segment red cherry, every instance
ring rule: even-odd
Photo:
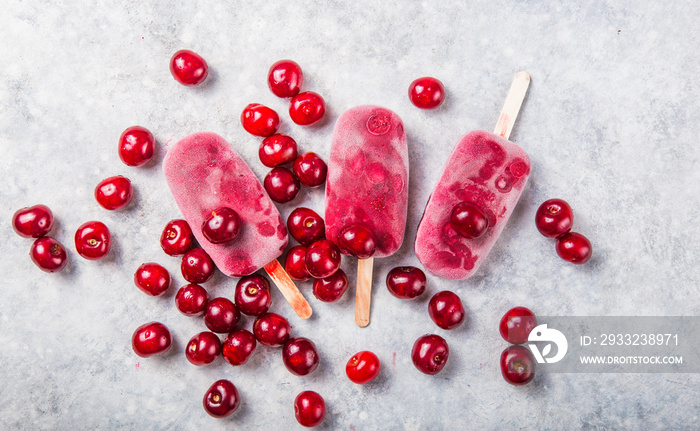
[[[284,264],[285,270],[293,280],[302,281],[308,280],[311,276],[306,268],[305,257],[306,259],[307,248],[301,245],[292,247],[287,253]]]
[[[377,356],[373,353],[369,351],[361,351],[352,356],[346,365],[346,374],[351,381],[357,384],[364,384],[369,382],[376,378],[380,370],[380,362]]]
[[[536,213],[535,221],[537,228],[542,235],[549,238],[558,238],[571,230],[573,222],[573,212],[568,203],[560,199],[550,199],[541,204]]]
[[[280,134],[275,134],[264,139],[259,148],[259,158],[264,165],[271,168],[286,163],[294,161],[297,157],[298,153],[296,141],[289,136]]]
[[[342,269],[338,269],[337,271],[327,278],[323,278],[315,279],[313,283],[313,294],[320,300],[326,302],[336,302],[341,298],[347,289],[349,283],[346,275]]]
[[[180,288],[177,293],[175,299],[176,306],[181,313],[188,316],[197,316],[201,315],[205,312],[208,301],[208,293],[202,286],[195,284],[189,284]]]
[[[431,319],[441,328],[447,330],[453,329],[461,325],[465,318],[465,310],[459,296],[449,291],[442,291],[435,294],[430,300],[428,308]]]
[[[342,253],[353,256],[359,259],[366,259],[372,256],[376,250],[376,241],[372,232],[365,226],[359,223],[355,223],[343,228],[339,233],[336,241],[339,249]]]
[[[253,326],[253,332],[258,342],[271,347],[277,347],[281,346],[289,339],[291,328],[286,318],[277,314],[267,312],[269,313],[264,314],[256,319]]]
[[[502,352],[500,360],[500,365],[503,378],[509,383],[513,385],[524,385],[530,382],[535,377],[536,362],[534,357],[529,349],[523,346],[517,345],[511,345]]]
[[[215,382],[206,392],[203,399],[203,405],[206,412],[211,416],[217,418],[223,418],[232,414],[240,406],[240,396],[235,386],[230,381],[222,379]]]
[[[301,207],[293,210],[288,217],[287,224],[288,230],[291,236],[301,244],[307,247],[314,242],[324,238],[325,234],[325,224],[322,218],[314,211],[308,208]]]
[[[95,189],[94,194],[97,201],[102,207],[108,210],[116,210],[126,207],[131,201],[133,194],[133,188],[129,179],[122,176],[112,176],[100,182]]]
[[[403,299],[410,300],[422,295],[426,288],[426,277],[424,272],[418,268],[411,266],[396,267],[389,271],[386,280],[387,287],[390,293],[398,298]]]
[[[425,77],[414,80],[409,87],[409,97],[412,103],[417,107],[421,109],[434,109],[438,107],[444,102],[445,96],[445,89],[442,83],[438,79],[430,77]]]
[[[488,219],[482,210],[476,205],[470,202],[462,202],[454,206],[451,214],[450,223],[453,229],[461,236],[468,239],[475,239],[480,237],[485,233],[489,226]]]
[[[263,183],[264,187],[274,202],[285,203],[290,201],[295,198],[300,190],[300,185],[299,181],[293,173],[284,167],[275,167],[266,176]]]
[[[160,239],[160,243],[163,250],[166,254],[173,256],[182,255],[192,248],[194,236],[189,225],[185,220],[179,219],[175,219],[168,222],[163,231]]]
[[[315,153],[309,152],[301,155],[294,161],[293,168],[294,173],[299,179],[301,183],[308,187],[314,188],[319,186],[325,182],[327,175],[327,164]]]
[[[132,337],[132,348],[137,355],[144,358],[154,355],[166,352],[171,346],[172,342],[172,338],[170,333],[166,326],[158,322],[151,322],[138,327],[135,331]]]
[[[213,332],[220,333],[229,333],[236,327],[240,319],[240,312],[230,300],[222,297],[217,297],[208,302],[205,312],[204,319],[205,326]]]
[[[65,249],[61,243],[50,237],[42,237],[35,240],[30,249],[30,256],[32,261],[43,271],[50,273],[61,271],[66,266],[67,260],[67,255]]]
[[[215,266],[209,255],[201,248],[195,248],[187,252],[186,252],[182,259],[181,266],[181,271],[183,276],[188,282],[198,284],[208,281],[212,276],[214,272]]]
[[[530,333],[537,325],[537,319],[534,313],[525,307],[514,307],[506,312],[502,318],[499,325],[500,333],[504,340],[512,344],[522,344],[527,342]]]
[[[37,205],[23,208],[15,212],[12,219],[12,225],[15,232],[19,235],[26,238],[39,238],[48,234],[53,227],[54,219],[52,212],[46,205]]]
[[[562,259],[575,264],[584,264],[592,257],[592,246],[589,240],[584,236],[575,232],[570,232],[558,237],[556,244],[556,249],[557,253]]]
[[[256,348],[257,343],[253,334],[247,330],[243,329],[239,329],[230,333],[223,343],[222,352],[224,359],[233,366],[237,366],[244,365],[248,360]]]
[[[215,361],[221,352],[221,343],[219,337],[213,333],[205,331],[198,334],[191,338],[187,344],[185,351],[186,356],[189,362],[197,366],[201,366],[209,364]]]
[[[202,225],[202,233],[208,241],[214,244],[224,244],[232,241],[238,236],[240,228],[241,222],[237,212],[229,207],[221,207],[211,212]]]
[[[235,289],[234,299],[236,307],[244,314],[252,316],[259,316],[267,312],[271,305],[271,298],[270,285],[267,279],[257,273],[240,278]]]
[[[291,118],[296,124],[304,126],[310,126],[320,121],[323,117],[325,113],[325,103],[323,98],[315,92],[308,91],[299,94],[293,97],[290,103],[289,113]]]
[[[284,343],[282,351],[283,361],[287,369],[293,374],[299,376],[304,376],[309,374],[317,368],[319,361],[319,356],[315,344],[309,339],[301,337],[291,338]]]
[[[136,286],[145,293],[151,296],[159,296],[163,294],[169,289],[171,282],[171,278],[167,270],[162,266],[156,263],[143,263],[136,271],[134,275],[134,281]]]
[[[246,131],[256,136],[265,137],[269,137],[276,133],[279,127],[279,116],[275,111],[261,104],[254,103],[246,106],[241,115],[241,123]]]
[[[326,278],[330,276],[340,268],[341,256],[340,251],[336,245],[328,240],[324,239],[315,242],[308,247],[305,260],[307,270],[312,277],[317,278]]]
[[[325,417],[326,411],[325,401],[319,394],[313,391],[303,391],[295,399],[294,404],[295,416],[299,424],[306,427],[314,427],[320,425],[323,421]]]
[[[170,71],[176,81],[186,86],[193,86],[201,83],[208,77],[208,66],[205,60],[200,56],[194,52],[189,50],[179,50],[171,57],[170,64]]]
[[[128,166],[136,167],[144,165],[150,161],[154,153],[155,139],[152,133],[146,128],[139,126],[132,126],[124,130],[120,136],[118,146],[118,153],[121,160]]]
[[[295,62],[291,60],[279,60],[270,67],[268,74],[268,85],[270,89],[276,96],[284,98],[288,97],[292,97],[298,94],[302,85],[303,79],[303,74],[299,65]]]
[[[109,253],[111,246],[111,237],[109,229],[102,223],[98,221],[91,221],[85,223],[78,228],[75,235],[75,244],[78,254],[84,258],[90,260],[97,260],[102,258]]]
[[[423,373],[430,375],[434,375],[440,372],[446,364],[449,356],[449,349],[445,340],[440,336],[432,334],[428,334],[418,338],[414,344],[412,351],[412,360],[416,368]]]

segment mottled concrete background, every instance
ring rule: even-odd
[[[496,328],[502,313],[521,304],[542,315],[699,315],[700,255],[700,150],[696,142],[699,121],[700,3],[691,0],[666,3],[648,0],[374,2],[159,2],[154,6],[132,1],[60,2],[9,0],[0,9],[0,291],[0,367],[0,429],[297,429],[291,402],[299,391],[313,389],[325,396],[329,412],[321,429],[373,430],[694,428],[698,421],[698,375],[648,374],[540,375],[528,387],[512,388],[501,379],[497,358],[505,345]],[[267,170],[257,159],[259,140],[245,133],[238,120],[242,108],[253,101],[266,104],[282,113],[282,132],[294,135],[304,151],[315,151],[327,160],[333,125],[341,112],[358,104],[379,104],[398,112],[405,124],[410,150],[410,197],[406,240],[395,256],[376,261],[372,322],[366,330],[354,326],[352,290],[338,304],[322,304],[311,295],[311,283],[299,284],[314,306],[314,318],[301,322],[275,291],[273,310],[289,317],[295,334],[312,338],[319,348],[322,364],[307,378],[294,377],[284,368],[279,350],[260,348],[247,365],[234,369],[222,360],[201,369],[188,364],[182,352],[187,339],[205,328],[200,319],[185,318],[173,307],[174,288],[162,298],[147,297],[132,285],[133,272],[143,261],[158,261],[172,272],[176,288],[183,284],[178,261],[159,250],[159,234],[167,221],[180,216],[159,167],[168,144],[194,131],[217,131],[236,147],[261,179]],[[421,212],[453,146],[464,133],[477,128],[492,129],[514,73],[529,70],[533,83],[511,138],[529,152],[533,167],[530,181],[508,226],[480,271],[467,281],[446,281],[428,275],[429,294],[446,288],[458,292],[468,309],[468,323],[451,333],[437,329],[426,314],[428,295],[410,304],[391,297],[382,282],[390,267],[417,263],[412,246]],[[51,206],[58,221],[53,234],[69,248],[70,264],[61,274],[44,274],[26,256],[31,242],[12,233],[9,221],[15,209],[38,202]],[[304,129],[290,122],[285,103],[266,88],[268,66],[282,58],[294,58],[305,70],[305,88],[323,94],[330,112],[319,126]],[[595,257],[580,268],[558,259],[553,242],[539,235],[533,221],[540,202],[555,197],[566,199],[575,210],[575,230],[591,238]],[[129,168],[119,161],[115,145],[122,130],[137,123],[153,130],[158,142],[157,160],[145,168]],[[452,350],[446,369],[434,378],[420,374],[409,360],[413,340],[429,331],[445,336]],[[115,248],[105,261],[85,261],[74,252],[72,237],[79,224],[97,218],[112,229]],[[169,325],[176,340],[170,355],[144,360],[133,355],[129,338],[136,327],[153,319]],[[186,88],[173,81],[167,63],[174,50],[187,47],[200,53],[211,65],[211,76],[204,88]],[[201,408],[202,393],[218,378],[229,378],[238,386],[244,403],[230,420],[216,421]],[[109,212],[96,205],[92,189],[101,179],[121,173],[137,187],[134,203],[125,211]],[[446,105],[431,113],[411,106],[406,90],[413,79],[427,74],[440,78],[448,89]],[[383,362],[379,379],[363,388],[352,384],[344,376],[345,361],[363,348],[375,351]],[[293,203],[279,206],[285,217],[297,205],[323,211],[323,191],[306,189]],[[236,280],[218,275],[206,285],[212,296],[232,295]],[[354,283],[355,262],[342,263]]]

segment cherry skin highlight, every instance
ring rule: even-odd
[[[275,167],[265,176],[263,183],[265,189],[274,201],[280,203],[285,203],[294,199],[298,194],[301,188],[300,183],[296,176],[290,171],[283,167]]]
[[[15,232],[19,235],[26,238],[39,238],[48,234],[52,228],[54,223],[54,218],[50,209],[45,205],[38,204],[30,207],[26,207],[16,211],[13,216],[12,221],[12,225]]]
[[[209,255],[202,248],[195,248],[185,253],[182,259],[181,266],[181,271],[184,278],[190,283],[200,284],[209,280],[213,275],[215,266]]]
[[[435,294],[430,300],[428,308],[431,319],[441,328],[447,330],[453,329],[461,325],[465,318],[465,310],[459,296],[452,292],[448,291],[442,291]]]
[[[303,82],[303,74],[299,65],[295,62],[291,60],[281,60],[274,63],[270,68],[268,74],[268,85],[271,91],[278,97],[285,98],[296,96],[299,92]]]
[[[133,195],[133,188],[129,179],[122,176],[112,176],[100,182],[95,189],[94,194],[97,201],[102,207],[108,210],[117,210],[126,207],[130,202]]]
[[[156,263],[149,262],[141,265],[136,271],[134,275],[134,283],[143,292],[151,296],[159,296],[163,294],[169,289],[171,282],[171,278],[167,270],[162,266]]]
[[[300,207],[293,210],[288,217],[287,224],[288,231],[292,237],[305,247],[307,247],[316,241],[323,239],[325,235],[325,224],[322,218],[316,212],[308,208]]]
[[[509,383],[513,385],[524,385],[530,382],[535,377],[536,362],[534,357],[529,349],[520,345],[511,345],[502,352],[500,359],[500,366],[503,378]]]
[[[318,187],[326,181],[327,173],[327,165],[316,153],[310,152],[306,152],[295,159],[293,166],[293,171],[303,185],[311,188]]]
[[[131,126],[124,130],[120,136],[118,144],[118,153],[121,160],[128,166],[136,167],[145,165],[150,161],[154,153],[155,143],[155,139],[152,133],[146,128],[139,126]]]
[[[138,327],[135,331],[132,337],[132,349],[137,355],[144,358],[163,353],[167,351],[172,346],[172,337],[166,326],[158,322],[151,322]]]
[[[181,287],[176,294],[175,301],[177,309],[183,314],[189,316],[198,316],[204,314],[209,299],[207,291],[202,286],[195,284],[188,284],[188,285]]]
[[[390,293],[398,298],[408,300],[414,299],[422,295],[426,288],[426,277],[424,272],[418,268],[411,266],[396,267],[389,271],[386,280],[387,287]]]
[[[380,362],[377,356],[373,352],[367,351],[361,351],[352,356],[346,365],[346,374],[351,381],[357,384],[365,384],[375,379],[380,372]]]
[[[323,278],[315,279],[313,283],[313,294],[318,299],[325,302],[337,302],[343,295],[348,287],[348,280],[346,274],[342,269],[338,269],[337,271],[327,278]]]
[[[208,241],[214,244],[224,244],[233,241],[239,234],[241,223],[238,213],[234,210],[228,207],[220,207],[210,213],[203,223],[202,228],[202,233]]]
[[[222,297],[211,299],[207,305],[204,317],[204,322],[208,329],[217,333],[228,333],[234,330],[240,319],[240,312],[229,299]]]
[[[176,81],[186,86],[194,86],[202,83],[208,77],[208,66],[206,62],[201,56],[194,52],[189,50],[179,50],[171,57],[170,64],[170,71]]]
[[[317,368],[319,361],[319,356],[315,344],[309,339],[301,337],[291,338],[284,343],[282,351],[283,361],[287,369],[293,374],[299,376],[304,376],[309,374]]]
[[[343,228],[339,233],[336,242],[338,247],[342,253],[353,256],[359,259],[366,259],[372,256],[376,250],[376,241],[372,232],[365,226],[359,223],[355,223]]]
[[[300,93],[293,97],[290,103],[289,113],[291,118],[297,125],[308,126],[315,124],[321,120],[325,114],[325,101],[320,95],[314,92],[308,91],[306,92]]]
[[[305,260],[307,270],[312,277],[317,278],[326,278],[330,276],[340,268],[341,258],[340,251],[336,245],[330,241],[324,239],[315,242],[308,247]]]
[[[30,249],[30,258],[42,271],[50,273],[61,271],[67,265],[67,254],[62,244],[56,240],[50,237],[42,237],[35,240]]]
[[[310,279],[311,276],[306,268],[306,264],[305,260],[307,251],[306,247],[299,245],[291,248],[287,253],[284,263],[285,270],[292,279],[298,281],[304,281]]]
[[[253,332],[258,342],[271,347],[278,347],[283,345],[290,337],[291,328],[286,318],[277,314],[268,312],[257,318],[253,325]]]
[[[298,154],[297,144],[295,140],[289,136],[280,134],[275,134],[264,139],[260,145],[258,154],[261,161],[265,166],[272,168],[282,164],[292,162],[297,158]]]
[[[98,221],[91,221],[85,223],[78,228],[74,237],[76,249],[79,255],[88,260],[97,260],[103,258],[109,253],[111,246],[111,237],[110,232],[106,225]]]
[[[254,335],[245,329],[239,329],[230,333],[223,343],[222,352],[224,359],[230,364],[234,366],[244,365],[252,355],[256,347],[257,343]]]
[[[574,264],[584,264],[592,257],[592,246],[589,240],[584,236],[575,232],[569,232],[557,238],[556,247],[557,254],[563,259]]]
[[[324,420],[326,412],[326,407],[324,399],[317,393],[313,391],[303,391],[295,399],[294,404],[295,416],[299,424],[305,427],[314,427],[320,425]]]
[[[445,89],[443,85],[438,79],[430,77],[423,77],[413,81],[409,87],[409,98],[414,105],[419,108],[428,110],[437,108],[444,102],[445,96]]]
[[[241,122],[245,130],[252,135],[263,137],[269,137],[276,133],[279,127],[279,116],[275,111],[261,104],[254,103],[246,106],[241,115]]]
[[[412,351],[412,360],[416,368],[423,373],[430,375],[434,375],[440,372],[446,364],[449,357],[449,349],[445,340],[440,336],[432,334],[428,334],[421,337],[415,342]]]
[[[189,225],[185,220],[179,219],[173,219],[165,227],[162,233],[160,240],[161,247],[165,253],[171,256],[183,255],[192,248],[194,240],[194,235]]]
[[[536,213],[535,220],[538,231],[544,236],[550,238],[557,238],[567,233],[571,230],[573,223],[573,212],[568,203],[560,199],[550,199],[541,204]]]
[[[524,307],[514,307],[506,312],[500,321],[499,328],[500,333],[504,340],[512,344],[522,344],[527,342],[530,333],[537,325],[537,319],[534,313],[530,310]]]
[[[234,384],[227,380],[223,379],[215,382],[206,392],[203,399],[203,406],[206,412],[211,416],[217,418],[223,418],[231,415],[240,405],[240,396]]]
[[[487,230],[489,226],[488,218],[478,206],[469,202],[462,202],[454,206],[451,214],[450,223],[453,229],[461,236],[468,239],[475,239],[481,237]]]
[[[257,273],[240,278],[235,288],[234,299],[236,307],[243,313],[250,316],[259,316],[267,312],[271,305],[271,298],[270,285],[267,279]]]

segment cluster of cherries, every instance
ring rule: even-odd
[[[500,322],[499,328],[500,333],[504,340],[512,344],[502,352],[500,359],[500,366],[503,378],[509,383],[513,385],[524,385],[533,380],[535,373],[536,361],[531,351],[522,345],[528,341],[529,334],[537,325],[537,320],[535,314],[525,307],[514,307],[505,313]]]
[[[556,249],[557,253],[562,259],[575,264],[584,264],[592,257],[592,246],[590,242],[584,235],[571,231],[573,223],[573,212],[568,203],[560,199],[550,199],[541,204],[536,213],[535,220],[537,228],[543,236],[556,239]]]

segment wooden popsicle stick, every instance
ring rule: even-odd
[[[292,307],[301,319],[308,319],[312,314],[312,310],[309,304],[277,259],[274,260],[265,265],[264,268],[282,294]]]
[[[370,318],[370,309],[373,267],[373,262],[374,258],[370,256],[370,258],[358,260],[356,291],[355,316],[356,324],[361,327],[365,327],[369,324]]]
[[[494,133],[508,140],[526,94],[530,83],[530,75],[526,72],[522,71],[517,73],[513,81],[500,114]]]

